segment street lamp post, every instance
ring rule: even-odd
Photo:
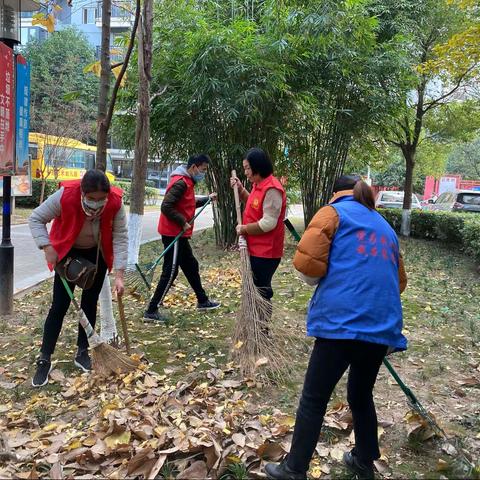
[[[2,240],[0,246],[0,315],[10,315],[13,311],[14,259],[14,248],[11,242],[11,184],[12,176],[7,174],[3,176],[3,200],[2,223]],[[0,0],[0,41],[9,48],[13,50],[14,46],[20,43],[20,17],[21,11],[34,11],[40,8],[39,4],[31,0]],[[2,158],[0,157],[0,164],[10,164],[15,165],[15,158]],[[13,152],[12,157],[15,155],[15,146],[8,151]],[[15,84],[12,83],[13,91],[15,91]],[[7,155],[2,151],[0,156]],[[16,105],[13,102],[12,108]]]

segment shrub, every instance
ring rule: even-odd
[[[154,205],[157,203],[160,196],[160,191],[157,189],[146,185],[145,190],[145,205]],[[124,204],[129,205],[131,198],[131,181],[127,181],[121,180],[123,181],[116,181],[112,184],[122,189],[124,193],[123,198]]]
[[[412,210],[411,221],[411,236],[416,238],[431,239],[441,241],[458,246],[462,251],[480,261],[480,215],[473,213],[460,213],[436,211]],[[380,209],[379,211],[390,224],[398,234],[400,230],[402,214],[402,209]]]

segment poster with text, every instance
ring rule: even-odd
[[[15,139],[16,158],[15,171],[16,175],[26,175],[28,171],[28,163],[29,159],[28,146],[28,141],[30,117],[30,70],[29,65],[25,58],[21,55],[16,55],[16,107],[15,128],[16,132]]]
[[[0,175],[12,175],[14,172],[14,153],[13,149],[14,139],[14,107],[15,109],[14,98],[13,51],[4,44],[0,42]]]

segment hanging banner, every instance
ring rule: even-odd
[[[30,68],[28,63],[22,55],[16,55],[16,118],[15,122],[16,132],[15,140],[16,154],[16,160],[15,171],[16,175],[26,175],[28,171],[28,163],[29,159],[28,152],[28,142],[30,115]]]
[[[13,65],[14,65],[12,50],[0,41],[0,175],[13,175],[14,171],[14,153],[13,149],[14,135],[14,110],[15,106],[13,97],[14,93],[13,89],[14,85]]]

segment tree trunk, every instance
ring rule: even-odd
[[[109,95],[111,74],[110,55],[110,35],[111,13],[111,0],[103,0],[102,7],[102,31],[101,54],[101,70],[98,109],[97,126],[97,145],[96,168],[106,171],[107,149],[107,142],[108,130],[107,117],[108,99]]]
[[[413,189],[413,175],[415,163],[415,148],[411,145],[402,148],[402,152],[404,156],[406,165],[406,169],[404,189],[404,194],[401,229],[400,232],[402,236],[410,236],[411,213],[411,209]]]
[[[130,206],[129,231],[129,264],[138,263],[141,234],[142,221],[144,213],[145,189],[149,149],[150,131],[150,92],[152,57],[153,4],[152,0],[144,0],[142,8],[142,12],[139,20],[138,39],[138,71],[139,77],[135,143],[134,162]]]
[[[103,0],[102,7],[102,31],[101,54],[101,70],[98,105],[97,130],[97,139],[96,168],[106,172],[108,124],[107,121],[107,114],[111,75],[110,54],[110,35],[111,13],[111,0]],[[116,334],[116,326],[113,314],[110,278],[107,273],[99,296],[101,327],[101,331],[106,341],[114,341]]]
[[[43,177],[42,176],[41,183],[41,190],[40,195],[39,204],[42,204],[44,200],[45,193],[46,179]]]

